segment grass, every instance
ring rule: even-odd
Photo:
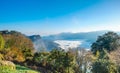
[[[41,72],[36,71],[26,67],[18,65],[15,65],[13,62],[0,60],[0,73],[39,73]]]
[[[30,69],[23,66],[17,65],[16,64],[16,68],[17,72],[15,73],[40,73],[40,72],[33,70]]]

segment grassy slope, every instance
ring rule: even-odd
[[[25,67],[24,66],[16,65],[16,67],[17,73],[41,73],[36,71],[35,71]]]

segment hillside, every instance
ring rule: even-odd
[[[0,73],[40,73],[40,72],[30,69],[29,65],[26,65],[28,61],[32,60],[32,59],[34,55],[35,51],[32,41],[27,37],[23,34],[19,32],[15,31],[2,30],[4,31],[0,31]]]
[[[0,31],[0,33],[2,36],[4,40],[4,45],[5,43],[4,48],[4,49],[0,52],[4,54],[6,60],[15,61],[19,61],[19,62],[23,61],[27,59],[30,59],[34,52],[35,51],[34,48],[32,41],[23,34],[19,32],[15,31],[11,31],[5,30],[4,31]]]
[[[33,70],[30,69],[26,67],[18,65],[16,65],[16,73],[40,73],[40,72]]]

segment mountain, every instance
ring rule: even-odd
[[[50,40],[48,40],[42,39],[40,35],[32,35],[28,37],[32,40],[32,41],[34,45],[34,49],[35,48],[37,52],[44,51],[50,51],[51,49],[58,48],[58,44]]]
[[[40,35],[31,35],[33,36],[29,36],[29,37],[32,41],[34,45],[34,47],[36,50],[37,51],[45,51],[46,49],[46,47],[43,41],[44,40],[42,40]]]
[[[75,48],[80,47],[88,49],[90,49],[91,44],[95,41],[96,41],[97,37],[104,34],[105,33],[109,31],[96,31],[92,32],[88,32],[76,33],[62,33],[54,35],[45,36],[41,37],[40,35],[33,35],[28,37],[33,41],[34,45],[34,47],[35,47],[37,51],[46,50],[50,51],[52,49],[57,48],[61,48],[65,50],[68,50],[70,48]]]
[[[86,48],[86,49],[90,49],[91,44],[95,41],[96,41],[97,37],[104,34],[105,33],[109,31],[95,31],[93,32],[89,32],[75,33],[62,33],[54,35],[44,36],[41,38],[45,40],[50,40],[55,42],[56,43],[60,45],[58,46],[62,48],[65,47],[63,48],[67,47],[67,49],[75,46],[76,44],[74,43],[77,43],[77,47],[75,48],[79,47]],[[72,47],[69,47],[70,46]]]
[[[95,41],[98,36],[103,34],[107,32],[108,31],[96,31],[92,32],[88,32],[76,33],[62,33],[54,35],[45,36],[41,37],[44,39],[51,40],[85,40],[91,42]]]
[[[32,35],[28,37],[34,42],[39,39],[40,41],[41,37],[40,35]]]

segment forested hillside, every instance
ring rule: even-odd
[[[31,36],[33,37],[28,37],[21,33],[16,31],[0,31],[0,72],[3,73],[120,73],[120,58],[119,60],[120,53],[119,55],[120,49],[120,37],[117,33],[111,32],[104,33],[103,35],[99,36],[95,42],[91,45],[91,50],[86,50],[83,48],[78,48],[70,49],[67,51],[64,50],[59,48],[53,49],[50,51],[43,50],[35,51],[37,49],[34,49],[34,41],[37,41],[35,40],[40,39],[40,36],[35,36],[37,37]],[[39,47],[39,49],[42,49],[42,47]]]
[[[34,49],[32,41],[29,39],[24,35],[19,32],[15,31],[1,31],[0,33],[3,38],[1,39],[5,39],[3,41],[4,45],[1,45],[5,47],[4,48],[3,47],[1,52],[5,55],[5,59],[13,61],[15,60],[18,61],[25,61],[25,60],[30,58],[33,54],[34,53]]]
[[[24,35],[19,32],[15,31],[10,31],[6,30],[4,31],[0,31],[0,73],[22,73],[20,72],[25,73],[38,73],[37,71],[33,71],[29,69],[29,71],[27,68],[23,68],[27,70],[23,70],[22,66],[19,66],[19,69],[18,66],[19,65],[14,65],[16,64],[25,65],[21,63],[25,62],[27,60],[33,59],[32,58],[34,54],[34,49],[32,41]],[[12,63],[13,62],[15,63]]]

